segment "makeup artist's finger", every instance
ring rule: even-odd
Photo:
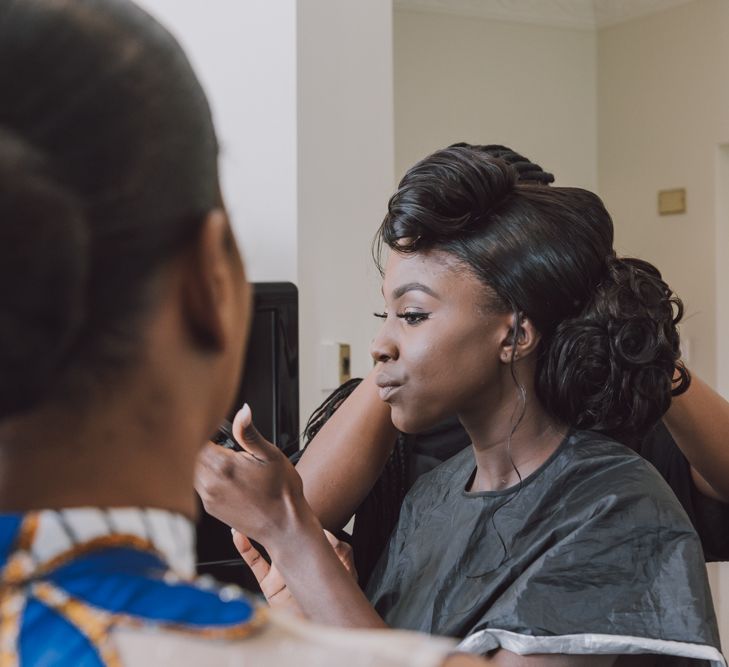
[[[275,458],[278,453],[277,448],[266,440],[257,430],[253,424],[250,406],[246,402],[235,416],[233,424],[233,432],[236,439],[246,452],[260,462],[266,462]]]
[[[271,568],[270,564],[266,561],[252,544],[248,538],[240,532],[233,530],[232,532],[234,544],[241,556],[253,573],[260,585],[269,573]]]
[[[358,578],[354,562],[353,549],[349,544],[339,539],[328,530],[324,530],[325,535],[330,544],[333,548],[339,559],[356,581]]]

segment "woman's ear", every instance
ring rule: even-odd
[[[531,319],[520,313],[510,315],[510,325],[508,331],[502,341],[500,351],[500,360],[504,363],[510,363],[512,358],[516,361],[527,357],[536,349],[541,338]]]
[[[227,345],[234,330],[241,327],[241,316],[239,294],[245,279],[240,258],[237,254],[226,214],[222,209],[214,209],[207,215],[195,240],[186,254],[182,280],[183,318],[194,341],[203,348],[212,351],[220,351]]]

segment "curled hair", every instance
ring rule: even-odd
[[[689,373],[680,361],[679,337],[676,326],[683,314],[682,303],[671,291],[655,267],[640,259],[608,257],[606,275],[597,287],[593,298],[578,316],[558,323],[550,345],[543,349],[538,366],[536,391],[545,406],[561,420],[580,428],[606,432],[619,440],[630,441],[660,419],[670,405],[671,396],[684,392],[690,383]]]
[[[537,395],[547,410],[560,421],[579,428],[597,430],[627,442],[645,433],[669,407],[671,396],[685,391],[691,378],[679,360],[678,324],[683,308],[655,267],[641,260],[617,258],[613,247],[613,223],[601,200],[594,194],[578,188],[557,188],[519,181],[519,174],[511,165],[473,146],[458,145],[434,153],[410,169],[391,198],[375,244],[377,257],[384,245],[402,254],[439,250],[452,254],[490,289],[492,307],[501,312],[513,312],[528,317],[540,333],[535,384]]]

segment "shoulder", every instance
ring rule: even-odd
[[[233,637],[247,632],[250,625],[256,622],[257,613],[255,604],[243,591],[234,586],[222,586],[209,577],[189,579],[179,577],[165,567],[155,554],[122,547],[82,554],[48,572],[41,581],[49,595],[71,599],[77,604],[114,619],[113,625],[167,625],[191,632],[213,633]]]
[[[562,453],[562,473],[567,476],[585,475],[596,483],[604,485],[601,490],[629,494],[648,495],[666,500],[678,506],[678,502],[663,478],[652,465],[632,449],[600,433],[576,430],[570,435]]]
[[[587,641],[596,635],[634,636],[719,645],[700,543],[690,521],[666,483],[653,467],[630,449],[598,433],[576,431],[571,434],[533,488],[533,501],[529,506],[534,527],[524,538],[530,552],[518,577],[489,610],[481,623],[485,627],[521,632],[523,628],[539,627],[543,635],[583,635]],[[533,600],[550,600],[553,611],[545,616],[544,607]],[[680,621],[676,619],[675,609],[681,609]],[[493,639],[491,630],[484,631]]]
[[[274,664],[280,667],[325,667],[339,665],[350,667],[362,667],[376,665],[383,667],[435,667],[441,664],[453,646],[452,642],[409,633],[393,631],[359,631],[325,627],[299,619],[271,613],[265,625],[247,638],[231,642],[213,641],[208,638],[180,636],[173,632],[127,629],[117,631],[113,637],[123,666],[150,665],[182,667],[204,664],[208,667],[236,664]]]
[[[589,541],[594,538],[601,544],[614,543],[616,553],[622,549],[629,553],[640,551],[651,554],[652,559],[668,558],[678,548],[693,565],[702,560],[700,544],[692,523],[670,487],[652,465],[631,449],[602,434],[588,431],[574,431],[563,445],[552,465],[553,470],[546,472],[540,501],[546,506],[557,510],[550,515],[552,520],[560,523],[560,533],[574,539]],[[590,547],[583,552],[589,555]]]
[[[584,459],[595,457],[602,457],[606,460],[610,458],[615,460],[630,461],[642,459],[634,450],[606,435],[595,431],[583,430],[574,430],[568,435],[565,450],[570,455]]]
[[[83,554],[37,577],[28,587],[18,643],[18,651],[21,663],[34,664],[51,650],[58,659],[58,664],[78,664],[98,653],[107,663],[116,664],[113,647],[107,640],[119,631],[151,632],[156,636],[161,632],[172,632],[176,638],[233,640],[251,635],[263,622],[262,613],[236,588],[220,588],[213,583],[176,579],[153,554],[131,549],[118,548],[105,551]],[[153,660],[143,660],[132,664],[158,664]]]
[[[573,526],[578,533],[595,532],[601,535],[621,533],[642,539],[641,534],[662,535],[665,539],[681,536],[680,541],[698,545],[698,539],[688,516],[668,484],[652,465],[629,448],[601,434],[587,431],[573,431],[544,476],[544,488],[541,502],[558,509],[565,522],[564,527]]]

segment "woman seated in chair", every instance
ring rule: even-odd
[[[237,435],[249,454],[207,449],[198,483],[208,509],[267,548],[277,569],[260,576],[280,576],[301,610],[310,617],[337,624],[377,627],[383,624],[464,638],[460,645],[497,665],[600,665],[619,664],[676,665],[685,659],[724,665],[699,540],[672,492],[654,468],[622,444],[646,432],[668,408],[672,396],[688,387],[689,375],[678,361],[681,306],[653,266],[640,260],[618,258],[613,249],[613,223],[598,197],[583,190],[518,184],[512,167],[464,145],[439,151],[414,166],[402,180],[378,235],[390,250],[384,274],[383,328],[371,347],[381,399],[390,405],[393,424],[404,433],[420,433],[456,413],[473,445],[420,479],[407,496],[397,527],[367,587],[368,605],[335,558],[325,553],[318,521],[304,499],[301,481],[282,456],[255,433],[246,410],[237,418]]]
[[[291,458],[303,480],[307,500],[327,530],[338,531],[354,516],[354,528],[348,540],[351,544],[360,586],[365,587],[397,521],[405,495],[419,477],[471,445],[470,437],[455,415],[424,432],[413,434],[399,433],[392,424],[389,405],[380,400],[375,382],[377,371],[374,367],[366,379],[353,378],[332,393],[312,414],[304,430],[304,448]],[[693,373],[688,390],[675,397],[662,419],[643,437],[630,442],[630,446],[656,468],[674,492],[700,537],[706,562],[729,560],[729,447],[729,402]],[[548,186],[556,180],[553,175],[512,149],[501,145],[472,146],[461,143],[453,146],[472,147],[488,156],[500,158],[515,169],[519,182]]]

